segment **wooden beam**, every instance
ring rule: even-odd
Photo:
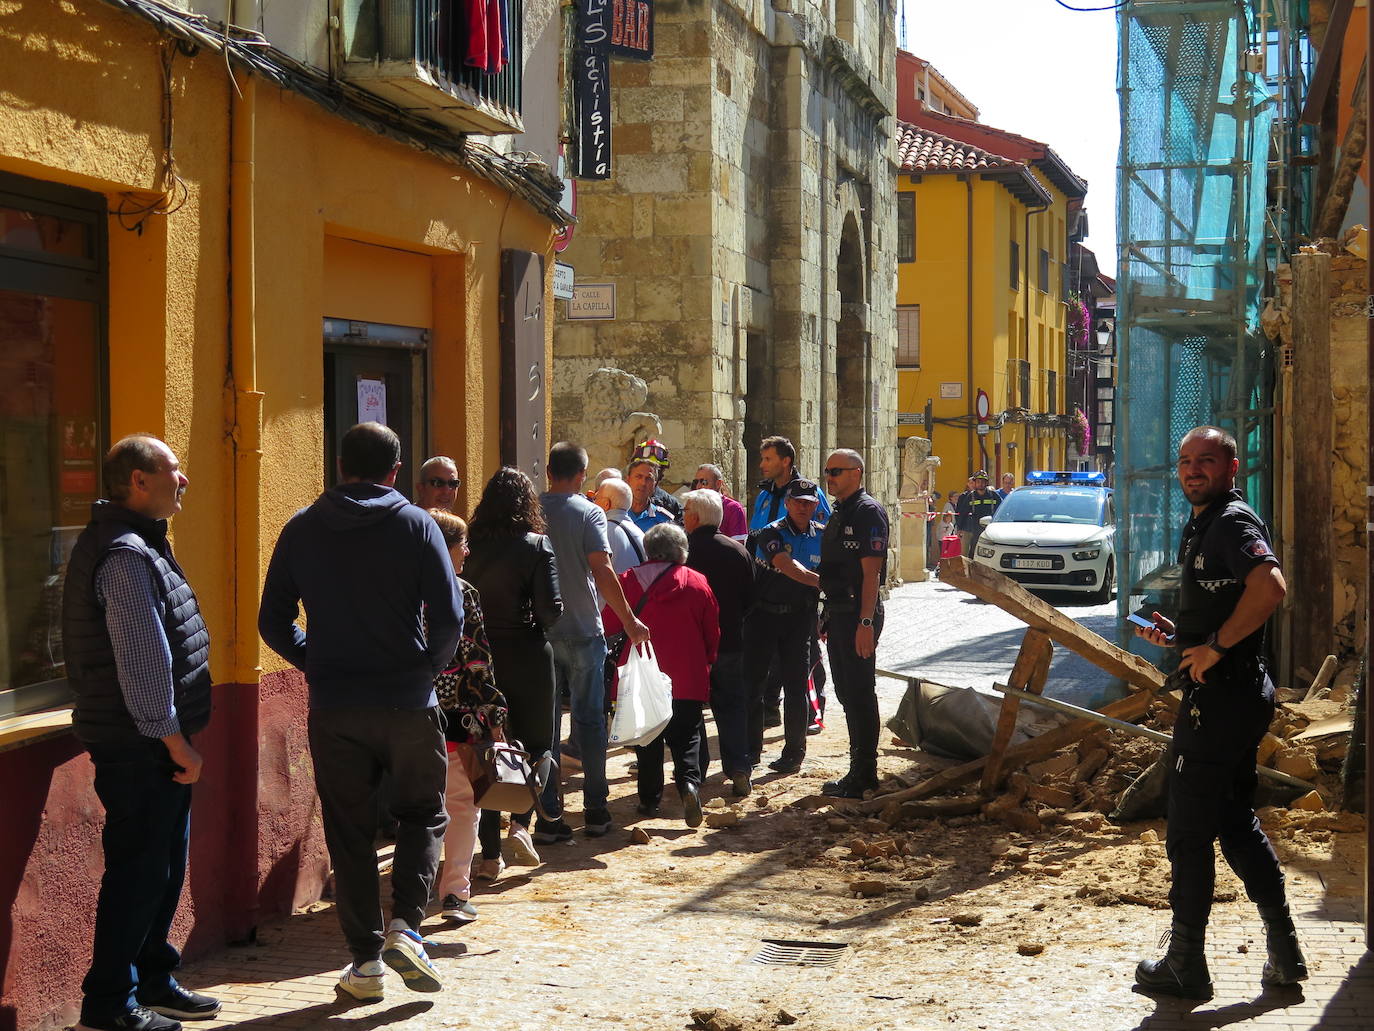
[[[1304,251],[1292,255],[1293,291],[1292,305],[1294,413],[1294,495],[1311,518],[1304,521],[1300,546],[1291,557],[1290,570],[1292,589],[1288,603],[1293,614],[1293,663],[1316,670],[1333,650],[1333,530],[1332,457],[1334,446],[1333,390],[1331,374],[1330,305],[1331,255]]]
[[[1352,103],[1353,112],[1336,161],[1330,186],[1323,196],[1320,212],[1313,230],[1313,239],[1338,236],[1351,202],[1354,185],[1364,161],[1367,141],[1366,128],[1368,98],[1366,61],[1359,74]]]
[[[1006,611],[1031,627],[1041,631],[1054,642],[1070,650],[1124,681],[1135,690],[1156,692],[1165,684],[1165,675],[1143,658],[1127,652],[1091,631],[994,569],[960,556],[941,560],[940,579]]]
[[[892,802],[901,802],[929,797],[977,779],[988,760],[986,756],[939,772],[913,787],[873,798],[859,806],[864,811],[876,813]],[[1047,732],[1019,745],[1006,749],[1003,760],[1005,769],[1009,771],[1048,755],[1101,729],[1100,723],[1087,719],[1079,719]],[[1141,691],[1111,703],[1099,710],[1104,715],[1126,720],[1138,718],[1146,712],[1154,697],[1151,692]]]
[[[1046,681],[1053,650],[1053,643],[1042,630],[1028,629],[1009,679],[1010,686],[1036,694],[1042,691]],[[981,781],[981,789],[984,794],[990,794],[1000,782],[1003,766],[1003,757],[1015,729],[1020,700],[1018,696],[1009,694],[1003,697],[999,720]]]
[[[1345,34],[1355,0],[1335,0],[1319,50],[1318,61],[1299,122],[1318,126],[1329,93],[1337,77]]]

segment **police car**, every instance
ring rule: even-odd
[[[1002,502],[985,526],[972,560],[995,569],[1028,588],[1090,593],[1098,603],[1110,600],[1115,584],[1113,491],[1106,486],[1103,472],[1045,472],[1029,472],[1026,486],[1017,488]]]

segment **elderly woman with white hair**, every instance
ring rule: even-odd
[[[621,574],[620,580],[627,602],[649,628],[659,668],[672,680],[673,716],[664,731],[650,743],[637,748],[639,812],[647,817],[658,813],[664,782],[664,745],[672,752],[674,778],[683,806],[684,820],[689,827],[699,826],[703,820],[698,788],[702,780],[703,706],[710,698],[710,668],[716,660],[720,637],[717,602],[704,576],[685,566],[689,547],[685,531],[671,522],[652,526],[643,539],[648,561]],[[619,632],[622,623],[608,606],[602,615],[607,636]]]

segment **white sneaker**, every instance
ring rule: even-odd
[[[505,867],[504,859],[498,856],[496,859],[482,860],[477,866],[472,879],[492,882],[496,881],[504,871]]]
[[[513,821],[507,837],[514,865],[521,866],[537,866],[542,862],[527,828]]]
[[[381,963],[376,960],[363,964],[364,968],[375,968],[375,973],[362,973],[355,964],[350,964],[342,973],[336,986],[336,991],[362,1001],[373,1001],[380,1000],[384,997],[383,970]]]
[[[382,957],[386,964],[401,976],[407,988],[420,992],[439,992],[442,988],[442,983],[434,966],[425,952],[423,941],[415,931],[407,930],[391,930],[385,938]]]

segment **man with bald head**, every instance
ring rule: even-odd
[[[824,785],[823,794],[843,798],[858,798],[878,786],[877,755],[879,723],[876,693],[876,648],[883,624],[883,609],[878,591],[885,579],[889,529],[888,515],[882,505],[863,489],[864,463],[862,456],[852,449],[838,449],[828,457],[824,470],[828,489],[837,502],[823,533],[818,573],[823,597],[828,649],[835,693],[845,709],[850,743],[848,774]]]

